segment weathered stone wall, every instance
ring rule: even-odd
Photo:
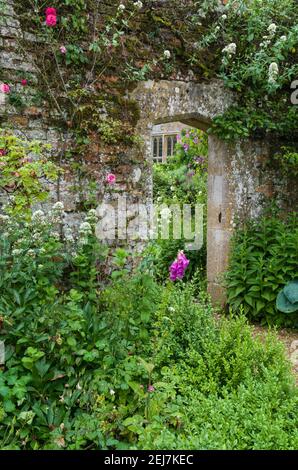
[[[64,201],[68,224],[77,224],[87,206],[86,202],[92,193],[92,204],[104,201],[117,208],[119,194],[127,197],[128,218],[131,224],[138,225],[136,204],[143,203],[149,207],[152,201],[152,191],[151,132],[154,125],[169,122],[179,121],[185,124],[205,130],[209,127],[214,117],[222,113],[232,104],[236,102],[235,96],[224,88],[222,83],[217,80],[207,83],[197,83],[192,73],[187,79],[171,81],[164,80],[141,82],[127,99],[136,101],[139,107],[140,117],[135,129],[141,138],[141,142],[133,147],[126,145],[110,146],[100,141],[97,135],[91,136],[91,144],[85,154],[81,156],[82,167],[74,171],[71,159],[63,163],[65,171],[63,179],[56,185],[51,188],[51,203],[58,199]],[[279,169],[269,164],[272,143],[249,140],[231,145],[210,135],[209,140],[208,205],[208,232],[207,236],[208,256],[207,263],[209,290],[214,300],[222,300],[224,294],[221,284],[221,278],[227,265],[230,240],[236,217],[243,219],[259,214],[265,203],[277,196],[285,208],[297,208],[298,184],[280,177]],[[15,132],[31,139],[38,139],[52,144],[54,151],[63,145],[63,135],[49,125],[46,106],[26,106],[21,111],[8,103],[7,97],[2,96],[0,107],[1,126],[11,126]],[[27,57],[23,56],[16,47],[16,36],[22,34],[14,14],[12,0],[7,0],[7,20],[0,30],[0,66],[8,70],[12,81],[19,88],[22,72],[30,72],[34,83],[34,68]],[[114,173],[118,181],[110,191],[105,183],[105,175],[110,172]],[[130,240],[130,245],[134,247],[139,246],[139,240]],[[31,86],[21,91],[30,97]]]
[[[222,302],[224,298],[224,290],[222,286],[222,278],[228,264],[229,246],[236,220],[245,220],[259,215],[264,207],[274,198],[278,199],[285,210],[297,208],[297,181],[290,182],[287,178],[282,178],[279,169],[272,166],[271,159],[272,144],[268,142],[249,139],[235,143],[227,143],[210,134],[209,139],[208,174],[208,209],[207,232],[207,273],[209,290],[213,299]],[[215,80],[207,84],[188,82],[149,81],[138,86],[133,95],[139,103],[141,114],[137,129],[143,138],[145,144],[144,153],[149,162],[151,158],[151,130],[153,125],[158,123],[179,121],[204,130],[209,127],[215,115],[221,114],[232,104],[236,102],[236,98],[224,88],[220,81]]]
[[[31,102],[30,98],[34,96],[34,81],[35,70],[29,55],[25,56],[18,48],[16,39],[25,33],[21,31],[19,22],[16,16],[13,8],[14,0],[5,0],[5,6],[4,15],[1,11],[0,28],[0,82],[4,69],[10,78],[10,82],[15,85],[15,91],[21,91],[26,101]],[[30,139],[36,139],[56,145],[58,138],[58,133],[47,124],[47,113],[45,108],[32,105],[26,106],[20,112],[17,107],[8,104],[8,98],[1,94],[0,111],[0,122],[13,127],[19,135],[24,135]],[[21,83],[22,73],[32,75],[32,80],[29,87],[22,87]],[[30,38],[34,43],[34,37]]]
[[[143,202],[148,200],[147,166],[139,147],[132,148],[127,145],[110,145],[99,140],[98,135],[90,135],[91,143],[85,151],[84,155],[78,155],[59,162],[64,170],[64,174],[59,180],[58,184],[50,185],[50,193],[49,206],[58,200],[63,201],[66,215],[66,223],[71,226],[77,226],[82,219],[88,206],[93,207],[96,202],[108,202],[116,207],[119,195],[127,195],[127,206],[132,206],[138,202]],[[0,82],[2,76],[9,77],[9,82],[13,87],[24,99],[25,106],[21,108],[9,104],[9,96],[0,94],[0,127],[11,127],[17,135],[30,139],[36,139],[51,144],[53,156],[59,153],[65,142],[65,130],[61,131],[53,126],[49,116],[47,103],[38,106],[31,103],[36,93],[36,71],[33,66],[34,59],[30,60],[30,55],[23,53],[20,47],[20,43],[17,39],[29,33],[22,31],[14,11],[15,0],[5,0],[6,5],[4,14],[0,22]],[[116,175],[116,183],[111,192],[105,181],[105,175],[110,172]],[[29,74],[28,86],[22,88],[21,81],[25,74]],[[34,45],[35,38],[30,34],[30,39]],[[71,130],[66,138],[70,140]],[[2,203],[6,196],[2,194]],[[132,241],[131,247],[137,243]],[[128,214],[131,219],[134,214]]]

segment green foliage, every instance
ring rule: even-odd
[[[30,2],[26,0],[15,6],[18,18],[26,31],[32,32],[41,39],[36,45],[38,52],[36,59],[38,78],[38,92],[44,91],[52,110],[59,114],[64,123],[72,122],[82,102],[71,99],[74,91],[84,89],[88,95],[89,104],[95,103],[99,93],[104,89],[113,95],[118,94],[123,83],[122,95],[133,84],[141,80],[171,76],[177,72],[184,72],[190,66],[197,79],[222,78],[226,87],[235,91],[238,99],[237,108],[232,108],[215,120],[212,130],[225,139],[235,139],[253,134],[270,132],[290,139],[297,134],[297,107],[290,102],[291,82],[297,78],[298,29],[296,22],[296,0],[231,0],[224,5],[216,0],[200,2],[184,2],[172,0],[171,9],[161,2],[152,8],[144,3],[139,14],[137,3],[132,0],[126,1],[124,10],[120,10],[118,2],[98,6],[96,0],[55,0],[52,5],[57,9],[58,23],[54,28],[45,27],[44,18],[44,1]],[[31,41],[17,40],[21,52],[29,54],[32,48]],[[18,106],[27,100],[18,92],[18,97],[13,95],[9,98]],[[271,76],[269,72],[271,64],[276,64],[277,72]],[[170,58],[164,57],[164,50],[170,50]],[[60,48],[63,44],[67,52],[60,55]],[[235,50],[230,51],[229,44],[235,44]],[[76,120],[76,131],[81,128]],[[92,113],[88,117],[92,123]]]
[[[228,319],[217,322],[212,315],[212,311],[204,299],[194,301],[192,285],[176,287],[169,285],[163,292],[157,313],[152,344],[153,355],[150,362],[155,365],[151,376],[155,391],[150,395],[150,401],[142,404],[143,392],[135,389],[135,402],[139,404],[133,415],[122,420],[121,434],[134,443],[134,448],[152,449],[293,449],[297,443],[297,395],[282,348],[274,336],[269,336],[265,343],[258,339],[253,339],[250,329],[245,323],[244,318]],[[125,411],[119,407],[118,412]]]
[[[157,394],[161,404],[152,420],[142,431],[138,430],[140,448],[151,449],[269,449],[294,448],[297,443],[297,395],[283,356],[283,350],[274,337],[269,335],[264,344],[260,339],[253,339],[251,332],[243,317],[236,319],[223,319],[217,323],[212,316],[210,309],[202,299],[198,303],[193,300],[191,287],[187,286],[181,290],[166,292],[157,316],[156,335],[154,342],[155,357],[154,355],[155,370],[161,367],[162,380],[156,384]],[[162,401],[168,395],[166,406]]]
[[[297,177],[298,175],[298,152],[295,151],[295,148],[291,147],[282,147],[280,152],[274,155],[274,159],[279,165],[281,169],[281,172],[287,176],[292,176]]]
[[[154,164],[153,169],[154,191],[154,199],[156,203],[168,203],[193,204],[200,203],[205,204],[207,195],[207,166],[208,146],[207,135],[203,132],[197,129],[184,130],[177,137],[177,141],[173,157],[168,157],[167,162],[162,164]]]
[[[67,232],[63,244],[55,233],[54,223],[39,212],[24,224],[2,216],[0,257],[2,273],[6,276],[0,286],[1,338],[5,344],[6,361],[0,372],[0,449],[157,449],[198,448],[249,449],[253,448],[292,449],[297,445],[297,394],[281,345],[271,336],[264,342],[253,338],[244,318],[215,320],[212,309],[203,294],[195,298],[195,283],[158,286],[144,268],[131,274],[128,254],[121,248],[112,257],[113,272],[103,282],[102,271],[106,264],[106,259],[94,236],[95,212],[90,210],[86,221],[80,225],[78,241],[73,241]],[[61,222],[62,209],[59,203],[51,215],[57,225]]]
[[[175,147],[174,157],[169,157],[166,163],[153,165],[153,181],[154,203],[161,207],[161,216],[160,225],[164,227],[164,223],[169,223],[169,239],[164,239],[160,236],[149,244],[145,251],[142,265],[149,269],[158,281],[163,282],[169,277],[169,267],[176,257],[178,251],[183,250],[190,262],[184,278],[187,282],[196,274],[197,278],[202,277],[205,271],[206,263],[206,245],[205,241],[200,251],[194,250],[188,250],[186,246],[189,241],[182,236],[179,240],[173,239],[173,216],[168,217],[167,212],[163,213],[162,207],[164,203],[170,208],[172,204],[178,204],[182,209],[184,204],[191,204],[193,209],[197,203],[203,205],[204,219],[204,240],[206,229],[207,183],[207,162],[208,148],[207,135],[202,131],[195,129],[184,129],[178,137],[178,141]]]
[[[236,234],[228,282],[229,303],[240,318],[217,319],[197,280],[205,265],[205,250],[186,253],[191,262],[185,277],[192,282],[166,283],[169,267],[185,240],[160,240],[151,244],[137,271],[130,270],[131,258],[122,248],[109,257],[109,250],[99,245],[95,235],[96,212],[91,210],[80,227],[77,240],[62,225],[62,211],[60,203],[46,216],[39,210],[30,218],[29,206],[46,198],[40,180],[44,178],[56,179],[58,171],[47,159],[47,147],[36,143],[25,143],[7,132],[0,135],[1,188],[14,196],[11,214],[29,212],[25,220],[1,215],[0,236],[0,338],[5,343],[6,363],[0,370],[0,448],[8,449],[296,449],[298,444],[297,423],[298,396],[282,346],[272,334],[263,341],[253,336],[242,314],[257,320],[295,326],[298,318],[275,310],[276,295],[283,286],[297,275],[297,217],[283,222],[273,217],[249,224]],[[233,139],[267,131],[293,137],[297,128],[297,108],[288,104],[289,83],[297,74],[297,27],[295,23],[296,3],[288,0],[231,0],[225,8],[216,0],[190,3],[173,0],[171,8],[162,3],[137,15],[133,1],[127,1],[124,13],[118,10],[118,2],[100,6],[92,0],[54,0],[52,6],[58,9],[58,26],[50,30],[44,23],[44,2],[24,0],[14,7],[25,30],[38,36],[34,59],[31,40],[15,38],[23,53],[29,52],[35,62],[38,79],[37,98],[49,102],[49,114],[75,133],[81,150],[92,132],[98,133],[104,144],[135,143],[134,127],[138,118],[137,106],[122,96],[138,80],[166,76],[190,64],[198,78],[222,77],[227,87],[238,92],[239,105],[215,120],[213,130],[223,138]],[[167,165],[155,166],[155,202],[206,203],[206,160],[195,160],[208,154],[206,136],[199,131],[183,132],[174,157]],[[10,104],[20,108],[30,103],[13,91],[9,98]],[[280,71],[275,79],[268,82],[268,69],[275,61]],[[232,42],[236,43],[236,55],[225,55],[221,49]],[[286,152],[284,160],[296,166],[295,148]],[[268,38],[268,25],[274,21],[278,30]],[[160,59],[167,48],[171,48],[171,59]],[[63,44],[67,53],[59,53]]]
[[[8,131],[0,130],[0,188],[10,196],[10,203],[7,208],[10,213],[15,215],[17,214],[30,213],[32,205],[43,201],[47,198],[48,192],[42,182],[46,180],[56,181],[59,171],[57,166],[49,160],[48,154],[50,147],[37,141],[27,141],[16,136]]]
[[[204,244],[200,251],[187,249],[185,239],[175,240],[171,238],[167,240],[160,239],[155,241],[154,240],[150,242],[144,251],[141,266],[149,270],[158,282],[163,283],[169,278],[169,270],[170,266],[176,258],[178,252],[183,250],[186,256],[190,261],[189,265],[185,273],[183,280],[187,282],[195,277],[202,288],[206,283],[205,279],[206,269],[206,245]]]
[[[252,320],[264,323],[297,327],[298,323],[297,313],[285,314],[278,311],[275,304],[278,293],[288,282],[296,277],[298,269],[297,258],[298,234],[297,217],[294,213],[288,220],[282,220],[271,215],[256,221],[249,222],[243,229],[239,229],[236,233],[234,239],[229,271],[227,276],[228,298],[229,305],[236,312],[242,304],[245,315]]]
[[[71,234],[66,231],[64,244],[56,230],[61,226],[62,214],[61,202],[57,204],[47,217],[40,210],[34,213],[30,222],[18,221],[7,216],[1,216],[0,261],[2,275],[0,285],[1,338],[5,343],[6,360],[4,369],[0,371],[0,399],[4,410],[0,424],[0,436],[1,448],[60,448],[65,446],[64,433],[68,432],[68,445],[83,449],[90,436],[98,439],[97,444],[100,448],[107,445],[104,435],[89,417],[94,402],[99,401],[102,393],[112,398],[110,391],[114,388],[125,401],[135,377],[146,380],[146,370],[140,370],[136,356],[147,338],[151,317],[158,299],[158,289],[149,275],[143,274],[130,278],[129,271],[125,268],[127,253],[119,249],[114,256],[114,289],[108,286],[103,290],[99,281],[103,279],[106,251],[100,247],[94,235],[95,211],[90,211],[85,222],[80,225],[78,240],[74,240]],[[81,436],[80,427],[84,425],[94,430]]]
[[[298,114],[297,109],[290,101],[291,90],[290,86],[292,81],[297,77],[298,29],[294,19],[297,6],[295,1],[266,0],[262,1],[257,0],[249,1],[243,0],[239,2],[229,1],[226,10],[226,19],[219,18],[218,25],[222,43],[225,47],[232,43],[236,44],[236,53],[229,53],[222,52],[222,62],[220,75],[227,87],[238,93],[238,100],[237,107],[229,109],[224,115],[216,118],[212,130],[225,139],[235,139],[253,134],[267,135],[269,133],[286,136],[291,141],[296,134]],[[273,63],[277,71],[275,75],[270,72]]]

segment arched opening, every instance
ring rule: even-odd
[[[215,81],[208,84],[203,84],[179,81],[150,81],[139,84],[131,96],[138,102],[140,111],[140,118],[137,125],[137,129],[144,143],[143,156],[148,168],[148,177],[145,182],[148,205],[152,202],[153,196],[152,177],[153,155],[162,162],[164,158],[164,144],[163,139],[152,141],[152,132],[155,126],[178,122],[204,132],[209,129],[214,117],[224,112],[234,101],[234,96],[225,90],[220,81]],[[208,290],[214,303],[225,303],[225,292],[222,282],[222,278],[228,264],[229,246],[232,230],[233,216],[241,199],[242,202],[242,195],[237,196],[239,189],[235,183],[232,166],[237,151],[226,143],[208,133],[208,179],[207,188],[206,229],[205,238],[207,249],[207,278]],[[235,165],[238,169],[238,161]]]
[[[208,136],[204,131],[183,122],[165,119],[151,127],[151,151],[153,194],[153,203],[160,216],[160,224],[157,238],[153,241],[155,253],[155,275],[159,280],[167,279],[169,266],[179,251],[183,250],[190,262],[189,267],[185,275],[184,280],[196,278],[197,284],[205,284],[206,276],[207,252],[206,248],[207,232],[207,186],[208,150]],[[169,229],[165,230],[167,224]],[[195,242],[201,240],[200,244]]]

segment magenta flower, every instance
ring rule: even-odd
[[[110,173],[106,176],[106,182],[111,185],[112,183],[113,185],[116,181],[116,176],[114,174]]]
[[[23,86],[27,86],[27,82],[28,83],[26,79],[22,79],[21,81],[21,85]]]
[[[4,149],[0,149],[0,156],[5,156],[7,153],[8,152]]]
[[[178,279],[182,279],[188,266],[190,261],[187,259],[183,251],[180,251],[177,256],[176,260],[174,261],[170,267],[170,279],[171,281],[175,281]]]
[[[65,46],[61,46],[60,49],[61,54],[66,54],[67,50]]]
[[[149,385],[147,390],[148,390],[149,393],[151,393],[155,391],[155,389],[153,385]]]
[[[9,94],[10,92],[10,86],[8,84],[2,83],[0,86],[0,90],[2,93]]]
[[[188,144],[184,144],[184,146],[183,147],[186,152],[189,150],[189,145]]]
[[[57,15],[56,9],[51,7],[47,7],[49,8],[46,8],[45,12],[46,16],[52,15],[55,16]]]
[[[50,27],[52,27],[56,26],[57,22],[57,17],[54,15],[48,15],[46,18],[46,25]]]

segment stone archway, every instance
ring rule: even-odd
[[[254,171],[257,167],[256,163],[267,151],[267,146],[248,141],[244,144],[228,144],[212,135],[208,139],[209,146],[208,169],[207,248],[207,270],[208,290],[214,303],[224,303],[225,293],[221,281],[228,264],[229,248],[234,222],[235,215],[242,211],[245,217],[254,214],[261,204],[257,187],[259,183],[259,172]],[[151,161],[151,131],[153,125],[162,123],[178,121],[204,131],[209,127],[214,117],[221,114],[235,102],[234,96],[224,88],[222,82],[218,80],[204,84],[182,81],[148,81],[139,84],[131,96],[139,103],[140,117],[137,127],[137,131],[141,136],[144,142],[144,153],[147,161]],[[150,181],[147,188],[148,198],[152,197],[152,178],[150,188]],[[248,158],[242,159],[244,153]]]

